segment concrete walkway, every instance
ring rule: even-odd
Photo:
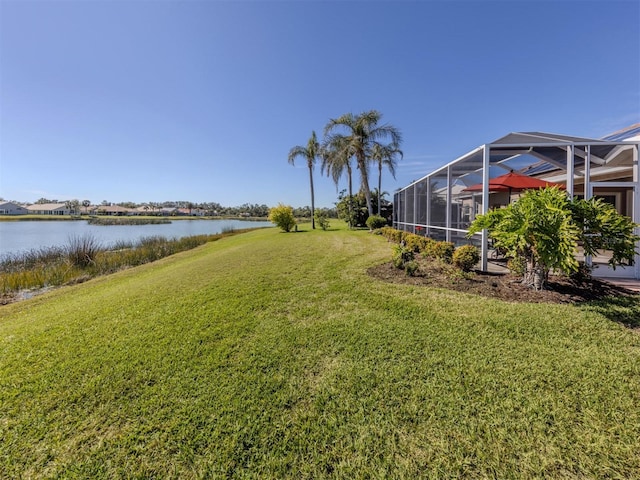
[[[593,278],[596,278],[602,280],[617,286],[622,287],[634,292],[640,293],[640,280],[636,279],[623,278],[607,277],[601,277],[597,276]],[[508,273],[508,270],[503,262],[493,261],[489,260],[487,270],[492,273]]]
[[[600,280],[608,281],[607,282],[617,286],[622,287],[634,292],[640,293],[640,280],[634,279],[621,278],[601,277],[594,277]]]

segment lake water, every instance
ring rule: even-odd
[[[126,225],[108,226],[90,225],[84,220],[72,221],[20,221],[0,222],[0,257],[45,247],[62,246],[68,245],[71,237],[83,236],[89,234],[98,240],[104,247],[109,247],[119,241],[126,241],[137,242],[144,237],[161,236],[168,238],[178,238],[203,234],[216,234],[226,230],[273,226],[269,221],[218,220],[174,220],[171,224],[149,225]]]

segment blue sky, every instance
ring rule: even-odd
[[[310,205],[307,167],[302,160],[293,167],[286,162],[289,148],[306,143],[313,129],[321,136],[328,119],[375,109],[402,132],[404,157],[394,179],[386,172],[382,189],[390,193],[477,146],[514,131],[543,131],[597,138],[640,121],[640,2],[635,1],[416,1],[412,2],[318,1],[60,1],[0,0],[0,197],[31,202],[41,198],[146,202],[171,200],[214,201],[230,207],[245,203]],[[337,200],[336,186],[315,168],[316,205],[329,207]]]

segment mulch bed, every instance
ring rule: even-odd
[[[587,278],[579,283],[562,276],[550,276],[545,290],[537,291],[522,284],[520,278],[508,273],[489,273],[476,271],[464,277],[451,266],[436,261],[420,259],[419,263],[420,267],[415,276],[407,276],[404,270],[395,268],[391,262],[369,268],[368,273],[373,277],[388,282],[411,285],[436,287],[494,298],[510,302],[547,303],[579,303],[587,301],[601,300],[613,296],[636,296],[640,294],[595,278]]]

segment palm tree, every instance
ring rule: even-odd
[[[348,139],[351,150],[357,161],[357,167],[360,171],[361,177],[361,189],[365,196],[369,215],[373,214],[370,189],[368,179],[368,163],[371,159],[372,150],[375,145],[387,138],[391,139],[389,146],[398,150],[402,140],[400,132],[394,127],[387,124],[377,125],[383,115],[375,110],[355,115],[351,113],[345,114],[336,119],[331,119],[325,128],[325,136],[330,144],[333,136],[340,134],[335,131],[340,128],[346,130],[346,134],[342,136]]]
[[[348,138],[342,135],[336,134],[331,136],[330,140],[323,144],[321,156],[322,160],[321,167],[321,173],[326,172],[333,180],[337,188],[339,180],[346,170],[348,181],[348,192],[349,198],[348,202],[349,212],[348,218],[349,228],[352,228],[352,200],[353,196],[352,187],[352,173],[351,160],[353,153],[350,148],[350,143]]]
[[[399,155],[401,159],[403,156],[403,152],[399,149],[397,145],[389,144],[391,145],[382,145],[377,143],[373,145],[371,156],[372,160],[377,163],[378,169],[378,193],[382,192],[381,185],[382,170],[383,166],[387,166],[393,177],[395,179],[396,156]],[[378,216],[381,216],[381,195],[379,195],[378,202]]]
[[[291,165],[293,165],[296,157],[301,156],[307,160],[307,165],[309,169],[309,173],[311,196],[311,210],[312,228],[315,229],[314,206],[314,196],[313,173],[313,169],[316,159],[320,152],[320,146],[317,140],[315,131],[312,131],[312,134],[308,142],[306,147],[300,146],[296,146],[291,149],[288,156],[288,160]]]

